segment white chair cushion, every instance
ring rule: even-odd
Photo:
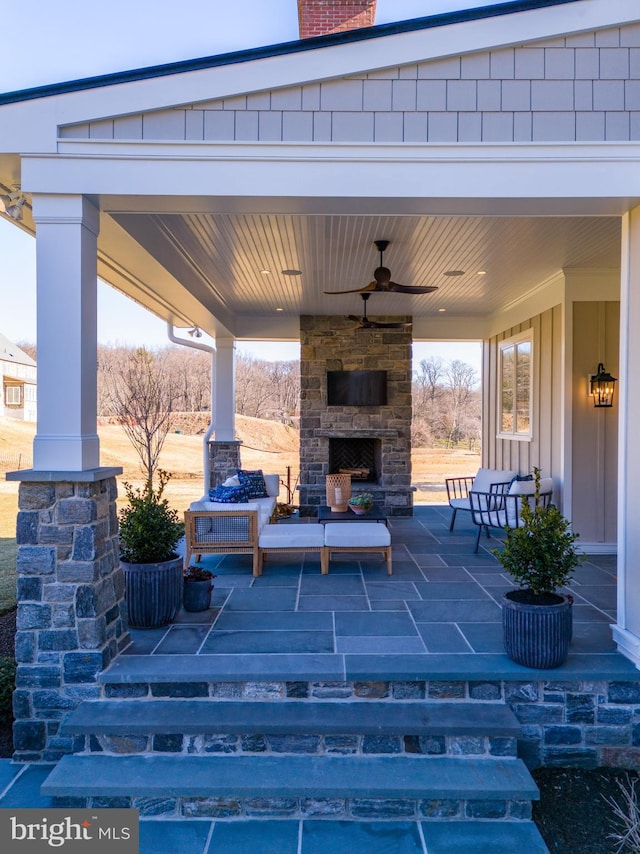
[[[325,528],[325,545],[347,548],[386,546],[391,544],[391,537],[389,529],[382,523],[356,522],[352,523],[326,523]]]
[[[534,496],[536,489],[536,485],[534,480],[529,480],[525,481],[513,481],[509,490],[509,496]],[[517,518],[517,524],[521,526],[523,523],[520,514],[520,508],[517,507],[518,499],[507,499],[507,521],[510,527],[515,527]],[[541,478],[540,483],[540,495],[552,493],[553,489],[553,482],[552,478]]]
[[[467,497],[463,498],[451,499],[448,504],[454,509],[459,510],[470,510],[471,508],[470,499]]]
[[[266,525],[259,534],[259,547],[264,548],[315,548],[324,546],[324,532],[321,525],[315,524],[307,524],[281,525]]]
[[[499,470],[484,468],[480,468],[477,473],[473,481],[472,489],[477,492],[490,492],[491,485],[498,483],[509,483],[519,473],[514,470]]]

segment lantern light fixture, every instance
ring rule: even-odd
[[[617,379],[605,370],[603,363],[598,363],[597,372],[589,377],[589,395],[593,397],[593,403],[596,408],[608,407],[612,406]]]

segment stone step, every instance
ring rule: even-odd
[[[240,852],[276,852],[280,854],[308,854],[320,851],[349,852],[353,854],[371,854],[375,852],[427,852],[434,854],[514,854],[521,851],[530,854],[550,854],[535,824],[528,821],[512,822],[481,820],[427,822],[411,821],[383,822],[353,821],[347,826],[344,821],[325,819],[321,821],[282,821],[238,820],[230,827],[228,823],[202,821],[195,823],[148,819],[141,823],[143,839],[141,851],[165,854],[206,850],[218,854],[236,854]]]
[[[199,734],[204,733],[247,734],[324,734],[484,736],[516,739],[521,734],[521,726],[510,708],[503,703],[487,702],[386,702],[363,700],[354,702],[294,700],[266,701],[241,701],[206,699],[154,699],[130,701],[106,699],[82,702],[61,724],[60,734],[84,734],[133,735],[167,733]]]
[[[93,755],[67,755],[60,760],[40,789],[42,795],[54,798],[53,806],[134,806],[143,814],[192,817],[239,818],[263,816],[304,818],[330,816],[351,819],[491,819],[530,820],[530,802],[538,798],[538,789],[523,763],[515,758],[490,760],[469,757],[397,757],[268,755],[246,756],[169,756],[160,754],[119,756]]]

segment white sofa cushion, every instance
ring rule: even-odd
[[[279,494],[280,484],[280,479],[278,474],[263,474],[264,479],[268,496],[277,498]]]
[[[315,524],[285,525],[274,524],[265,526],[259,534],[259,547],[264,548],[314,548],[323,547],[325,543],[324,532],[321,525]]]
[[[364,522],[338,523],[328,523],[324,526],[325,530],[325,545],[346,548],[388,546],[391,542],[391,535],[389,529],[382,523]]]

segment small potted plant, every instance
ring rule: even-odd
[[[363,492],[352,496],[348,501],[349,508],[357,515],[363,515],[369,512],[373,504],[373,496],[369,493]]]
[[[503,549],[491,550],[508,574],[521,586],[504,594],[502,601],[503,631],[506,652],[512,660],[529,667],[546,669],[560,666],[566,659],[572,632],[572,597],[558,593],[557,589],[566,585],[571,578],[574,568],[582,564],[584,559],[579,553],[575,545],[578,535],[571,532],[569,522],[554,505],[544,507],[540,501],[540,470],[534,467],[535,491],[528,501],[524,496],[517,499],[521,501],[519,527],[508,527]]]
[[[207,610],[210,606],[211,595],[213,587],[212,579],[216,576],[210,571],[198,566],[190,566],[184,570],[183,585],[183,606],[186,611],[193,612],[198,612]]]
[[[177,545],[184,533],[184,525],[179,520],[177,511],[169,507],[168,500],[162,496],[170,475],[166,472],[158,469],[159,485],[156,491],[150,481],[141,488],[134,489],[131,484],[124,482],[124,488],[130,504],[119,512],[120,560],[124,573],[129,625],[134,628],[152,628],[164,625],[173,620],[181,605],[183,581],[182,562],[176,551]]]

